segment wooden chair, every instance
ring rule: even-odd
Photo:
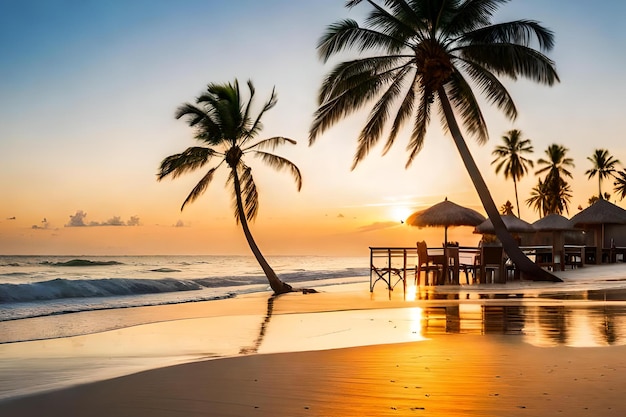
[[[428,273],[431,272],[435,274],[433,279],[430,283],[437,283],[439,279],[440,271],[443,265],[432,263],[430,262],[434,262],[434,257],[428,255],[428,250],[427,245],[425,241],[417,242],[417,246],[418,262],[416,269],[415,280],[415,285],[418,286],[420,285],[421,279],[420,279],[422,271],[425,273],[425,277],[424,284],[428,286]]]
[[[482,246],[479,260],[480,264],[480,283],[487,283],[487,272],[489,271],[493,272],[494,277],[493,282],[505,282],[506,278],[506,273],[504,265],[504,252],[501,246]],[[497,269],[497,275],[495,274]]]

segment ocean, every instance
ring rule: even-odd
[[[221,299],[252,292],[270,291],[266,278],[253,256],[32,256],[0,256],[0,321],[12,320],[85,311],[180,303]],[[295,287],[322,287],[326,285],[369,280],[369,259],[365,257],[280,256],[266,258],[280,278]]]

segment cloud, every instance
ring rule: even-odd
[[[68,224],[66,224],[66,227],[82,227],[86,226],[84,220],[87,214],[82,211],[83,210],[78,210],[74,216],[70,215],[70,220]]]
[[[64,226],[69,227],[86,227],[109,226],[140,226],[140,220],[138,216],[133,216],[126,222],[122,220],[120,216],[114,216],[107,220],[103,222],[94,221],[86,222],[87,213],[79,209],[74,215],[70,215],[70,221]]]
[[[47,229],[49,228],[49,224],[46,218],[45,218],[41,221],[42,225],[41,226],[39,225],[34,225],[33,224],[32,229]]]
[[[399,226],[401,224],[398,222],[391,221],[388,221],[384,222],[377,222],[367,225],[359,227],[358,231],[362,233],[380,230],[387,229]]]

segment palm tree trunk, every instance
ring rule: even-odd
[[[520,271],[523,278],[538,281],[542,281],[561,282],[562,280],[540,267],[529,259],[520,249],[516,241],[508,231],[502,220],[495,204],[491,196],[488,188],[470,152],[458,126],[444,88],[440,87],[438,90],[438,96],[442,106],[450,132],[461,157],[480,198],[486,212],[494,227],[496,235],[501,242],[504,250],[509,257]]]
[[[598,175],[599,177],[598,184],[599,182],[599,199],[603,199],[603,197],[601,189],[601,179],[600,175]]]
[[[521,218],[520,211],[519,203],[517,186],[515,176],[513,176],[514,188],[515,190],[516,202],[518,214],[518,218]]]
[[[279,279],[277,275],[263,256],[254,239],[249,228],[245,214],[241,194],[241,186],[236,168],[232,168],[233,172],[237,209],[239,214],[239,218],[247,241],[251,250],[266,276],[272,289],[276,295],[294,291],[290,285],[283,282]]]

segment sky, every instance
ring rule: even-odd
[[[173,180],[155,181],[160,160],[195,144],[192,130],[173,114],[180,104],[193,101],[209,83],[253,80],[257,92],[255,104],[260,107],[275,86],[279,103],[264,116],[262,138],[285,136],[298,141],[275,152],[291,160],[303,173],[303,187],[299,193],[288,173],[275,171],[256,160],[250,161],[260,195],[259,215],[251,227],[258,244],[266,255],[329,255],[368,256],[370,246],[412,246],[422,238],[434,246],[442,241],[442,229],[416,229],[400,222],[411,213],[446,199],[484,212],[455,147],[433,118],[423,149],[409,169],[405,169],[408,128],[387,155],[383,156],[378,146],[355,170],[350,170],[358,136],[366,114],[356,114],[342,121],[308,146],[308,131],[314,114],[318,88],[332,64],[323,64],[317,57],[316,43],[329,24],[347,17],[362,21],[364,5],[348,11],[341,0],[294,1],[290,0],[183,0],[0,0],[0,254],[89,255],[187,254],[246,255],[250,252],[239,226],[235,223],[224,171],[202,197],[181,212],[181,204],[203,173],[199,172]],[[493,107],[483,106],[491,140],[483,147],[466,138],[498,207],[514,197],[513,182],[494,172],[491,153],[506,131],[519,128],[534,145],[536,161],[553,142],[567,147],[574,162],[570,217],[597,192],[597,181],[586,177],[593,151],[603,147],[626,164],[625,122],[623,105],[626,32],[626,3],[606,0],[601,6],[584,1],[515,0],[503,6],[494,17],[494,22],[525,18],[538,20],[555,32],[556,47],[548,54],[555,62],[561,82],[553,87],[503,79],[519,110],[518,120],[509,121]],[[537,180],[533,172],[518,183],[522,219],[532,222],[539,216],[524,204]],[[472,245],[480,239],[469,227],[450,229],[449,239]],[[612,192],[612,181],[604,181],[603,191]]]

